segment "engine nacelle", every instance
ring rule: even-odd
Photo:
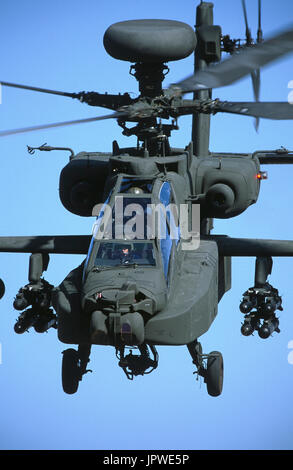
[[[211,186],[208,190],[206,194],[206,206],[212,210],[215,215],[219,214],[219,216],[227,210],[234,206],[235,202],[235,193],[229,185],[221,183],[218,183]]]
[[[109,155],[105,154],[80,152],[62,169],[60,176],[59,191],[60,199],[64,207],[71,212],[77,215],[84,216],[92,216],[93,207],[97,204],[103,201],[104,188],[109,170]]]
[[[252,204],[256,202],[258,197],[260,184],[257,176],[259,169],[259,163],[256,158],[249,156],[243,156],[217,155],[201,159],[197,168],[195,180],[195,194],[205,194],[201,207],[201,213],[204,217],[227,218],[233,217],[240,214]]]

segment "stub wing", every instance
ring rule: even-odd
[[[256,239],[234,238],[224,235],[212,235],[204,238],[207,239],[216,241],[220,255],[225,256],[241,256],[256,257],[260,256],[283,257],[288,257],[293,256],[293,240],[278,240]]]
[[[21,253],[41,253],[64,254],[87,254],[91,238],[91,235],[54,235],[52,236],[28,236],[6,237],[0,237],[0,252]]]

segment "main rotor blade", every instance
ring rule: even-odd
[[[255,102],[259,102],[260,92],[260,70],[258,69],[256,70],[254,70],[251,74],[252,83],[253,87],[253,93]],[[254,126],[256,131],[258,131],[260,119],[257,117],[254,122]]]
[[[198,90],[216,88],[229,85],[240,79],[255,70],[293,51],[293,26],[292,28],[275,36],[272,38],[253,47],[247,48],[227,59],[215,65],[211,65],[205,69],[198,72],[182,81],[170,86],[171,90],[179,88],[182,94]]]
[[[29,132],[33,131],[53,128],[71,125],[76,124],[87,123],[102,120],[122,117],[127,114],[123,112],[117,112],[108,115],[102,116],[83,119],[68,121],[56,123],[35,126],[23,128],[4,131],[0,131],[0,137],[16,134]]]
[[[260,70],[258,69],[253,72],[252,73],[252,81],[255,101],[259,102],[260,88]],[[261,23],[261,10],[262,6],[261,4],[261,0],[258,0],[258,21],[257,40],[257,44],[259,44],[263,42],[263,33]],[[254,124],[255,126],[255,130],[258,131],[260,119],[256,118]]]
[[[65,96],[73,98],[76,96],[76,93],[71,93],[59,91],[30,86],[19,84],[12,83],[8,82],[0,81],[0,85],[10,87],[18,88],[23,89],[40,92],[58,95]]]
[[[102,94],[97,92],[86,92],[84,91],[76,93],[71,93],[53,90],[30,86],[20,84],[16,84],[8,82],[0,82],[0,85],[22,89],[34,91],[68,97],[79,100],[80,102],[85,103],[91,106],[103,107],[112,110],[116,110],[123,106],[131,105],[135,100],[131,98],[128,93],[120,94],[110,94],[106,93]]]
[[[216,106],[216,111],[242,115],[253,116],[257,118],[262,118],[278,120],[289,120],[293,119],[293,105],[286,102],[221,102],[219,101]]]
[[[260,73],[259,69],[258,69],[251,71],[251,78],[253,87],[253,91],[254,99],[257,103],[259,101],[260,87]],[[251,31],[249,27],[248,22],[247,12],[245,0],[242,0],[242,4],[245,22],[246,28],[246,45],[249,46],[253,45],[253,40],[251,35]],[[258,18],[259,24],[257,43],[261,42],[263,41],[259,41],[260,21],[260,2],[259,5],[259,14]],[[259,118],[255,118],[254,126],[257,132],[259,125]]]
[[[255,101],[259,102],[260,90],[260,71],[261,70],[257,69],[252,72],[251,73],[252,82],[253,86],[253,93]]]

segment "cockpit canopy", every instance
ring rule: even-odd
[[[139,266],[143,265],[146,266],[155,266],[156,262],[153,243],[150,241],[146,242],[134,241],[129,242],[115,241],[104,241],[106,240],[100,242],[96,257],[94,262],[95,266],[109,266],[130,265],[135,264]]]
[[[94,225],[93,236],[88,255],[85,268],[102,267],[115,267],[132,265],[161,268],[164,276],[168,282],[170,261],[172,254],[177,248],[180,236],[178,221],[170,209],[171,205],[176,206],[171,183],[160,178],[146,179],[119,175],[114,186],[104,204],[99,207],[96,214],[97,218]]]

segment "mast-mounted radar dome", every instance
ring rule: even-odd
[[[194,50],[196,46],[196,38],[194,30],[188,25],[182,22],[169,20],[147,19],[141,20],[134,20],[119,22],[111,25],[106,31],[104,35],[104,46],[107,52],[114,58],[126,61],[139,63],[161,63],[183,59],[191,54]]]

